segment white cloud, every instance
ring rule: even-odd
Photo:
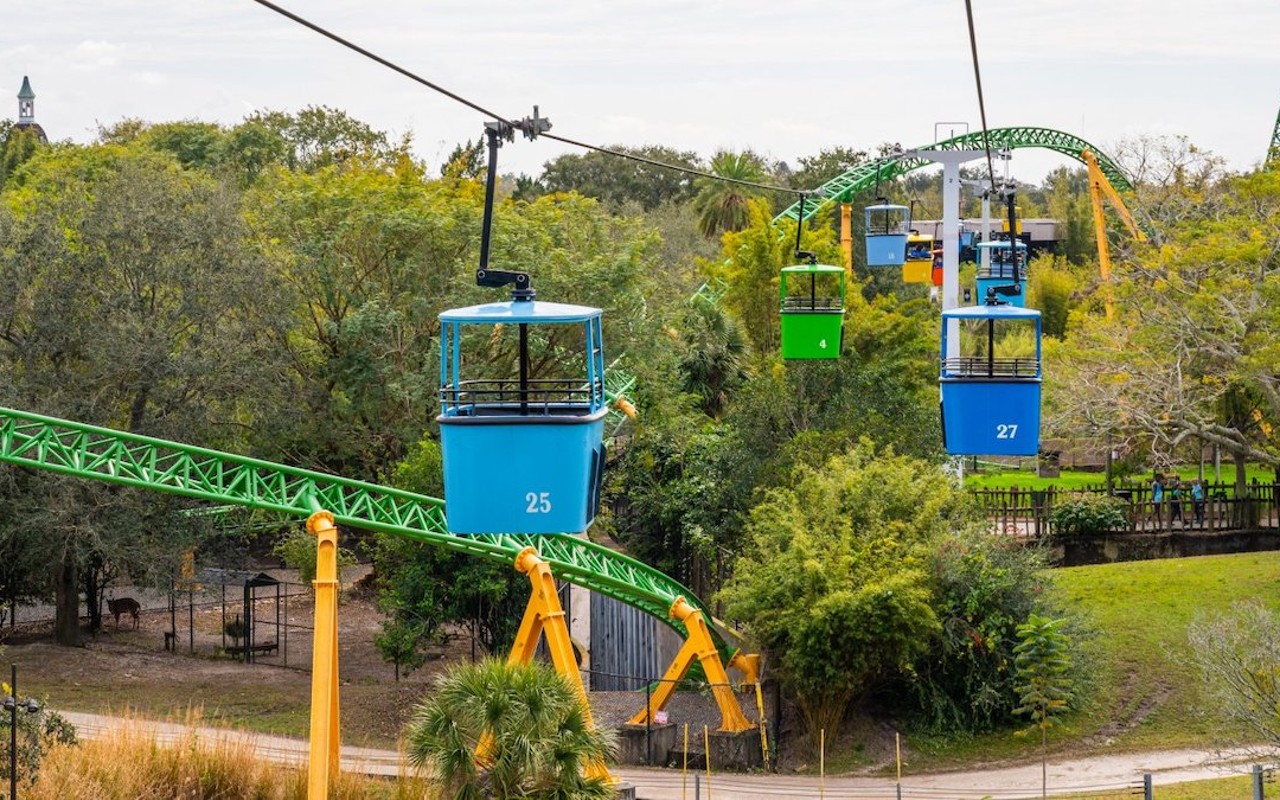
[[[118,45],[103,40],[83,40],[75,47],[71,54],[71,62],[76,69],[87,70],[107,68],[117,66],[120,61],[119,54],[122,48]]]
[[[937,119],[978,120],[963,4],[955,0],[912,0],[908,3],[851,3],[846,0],[703,0],[548,1],[419,0],[284,0],[287,7],[505,116],[524,114],[537,102],[563,135],[599,144],[664,144],[709,155],[718,147],[750,148],[790,161],[836,144],[869,149],[884,141],[925,144]],[[15,91],[28,73],[39,96],[38,119],[55,138],[93,130],[94,121],[133,116],[154,120],[201,118],[231,124],[256,108],[296,109],[312,103],[342,108],[389,132],[411,129],[423,152],[478,136],[483,117],[252,3],[121,0],[108,4],[69,0],[41,0],[7,22],[0,62],[14,71],[0,80]],[[1257,161],[1268,142],[1280,95],[1274,82],[1280,50],[1260,40],[1280,29],[1280,2],[1269,0],[1064,0],[985,0],[974,7],[990,124],[1036,124],[1079,134],[1102,146],[1132,132],[1176,129],[1243,169]],[[503,167],[533,172],[564,148],[546,141],[504,148]]]

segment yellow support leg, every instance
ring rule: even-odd
[[[725,732],[742,732],[756,727],[745,716],[734,693],[702,612],[690,605],[680,596],[673,604],[669,613],[671,617],[684,623],[689,636],[664,675],[659,686],[651,696],[648,706],[630,719],[629,724],[644,725],[657,712],[664,708],[695,659],[699,660],[711,685],[714,698],[722,716],[722,723],[718,730]],[[758,659],[753,665],[758,673]],[[751,665],[749,659],[740,664]]]
[[[840,241],[844,257],[844,267],[848,276],[852,278],[853,259],[852,214],[851,203],[841,203],[840,208]]]
[[[532,592],[508,659],[509,664],[526,664],[531,662],[540,637],[545,635],[554,668],[577,689],[588,725],[593,724],[589,703],[575,656],[566,621],[566,615],[561,605],[550,566],[538,556],[534,548],[526,547],[517,556],[515,562],[516,569],[530,578]],[[588,777],[602,777],[614,781],[603,762],[597,761],[586,766],[585,773]]]
[[[337,531],[332,514],[326,511],[318,511],[307,520],[308,531],[317,538],[317,563],[316,567],[313,660],[308,777],[308,800],[328,800],[331,783],[336,777],[340,764],[340,738],[339,715],[337,601],[339,583],[337,565]]]

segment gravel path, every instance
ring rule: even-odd
[[[822,782],[811,776],[712,774],[708,786],[707,775],[699,776],[702,796],[724,800],[767,800],[771,798],[857,798],[864,800],[904,798],[908,800],[1013,800],[1040,796],[1041,767],[1035,763],[1021,766],[909,776],[903,779],[900,796],[892,779],[859,777],[831,777]],[[1056,760],[1048,765],[1049,795],[1075,794],[1084,791],[1123,790],[1141,785],[1143,773],[1152,773],[1155,786],[1249,773],[1246,752],[1219,752],[1208,750],[1178,750]],[[694,776],[671,770],[616,768],[613,774],[637,787],[637,797],[649,800],[675,800],[694,797]],[[299,764],[307,759],[306,741],[220,729],[200,729],[201,740],[222,739],[252,745],[261,756],[280,763]],[[135,720],[123,722],[110,717],[76,712],[63,712],[85,739],[106,736],[123,725],[150,732],[161,742],[179,741],[189,730],[183,725]],[[343,746],[342,756],[345,769],[380,775],[399,775],[404,770],[395,751]]]

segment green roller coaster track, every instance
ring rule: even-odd
[[[594,543],[567,535],[453,535],[447,529],[443,501],[427,496],[218,451],[0,407],[0,461],[78,477],[150,489],[221,504],[253,508],[304,517],[322,509],[331,512],[338,524],[400,535],[471,555],[511,564],[522,549],[532,545],[556,577],[636,607],[687,635],[682,625],[669,618],[669,608],[681,596],[711,620],[711,613],[690,590],[656,569]],[[734,651],[713,627],[709,626],[725,664]]]
[[[1273,133],[1265,163],[1266,168],[1275,168],[1280,167],[1280,114],[1279,112],[1273,129]]]
[[[1064,154],[1084,163],[1082,152],[1087,149],[1094,154],[1103,172],[1114,187],[1120,190],[1130,189],[1131,185],[1127,177],[1114,161],[1086,141],[1073,135],[1051,129],[1030,127],[1011,127],[986,131],[991,149],[1045,148]],[[829,181],[816,190],[825,202],[805,204],[805,221],[818,213],[828,202],[849,203],[858,194],[906,173],[934,163],[926,159],[907,157],[891,157],[859,165]],[[984,147],[983,133],[978,131],[915,149],[920,150],[978,150]],[[799,201],[780,214],[776,219],[798,219]]]

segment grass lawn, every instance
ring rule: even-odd
[[[1160,800],[1222,800],[1226,798],[1248,798],[1252,796],[1251,776],[1236,776],[1211,780],[1162,785],[1156,775],[1153,785],[1153,795]],[[1101,794],[1075,795],[1069,796],[1069,800],[1131,800],[1136,796],[1142,796],[1140,792],[1124,791]]]
[[[1033,470],[998,470],[987,468],[980,472],[966,472],[964,484],[967,489],[1006,489],[1014,487],[1041,490],[1052,486],[1064,489],[1096,488],[1105,485],[1105,475],[1101,472],[1062,469],[1060,476],[1056,478],[1038,478]],[[1275,479],[1275,472],[1270,466],[1250,465],[1247,471],[1249,480],[1257,479],[1261,483],[1271,484]],[[1198,478],[1199,468],[1196,464],[1179,468],[1176,472],[1184,482]],[[1148,472],[1130,477],[1128,481],[1117,481],[1116,486],[1149,484],[1152,475]],[[1223,482],[1230,484],[1234,482],[1234,469],[1224,463],[1222,473]],[[1212,466],[1208,465],[1205,472],[1206,480],[1213,482]]]
[[[1086,708],[1070,717],[1050,737],[1051,756],[1184,747],[1212,747],[1224,744],[1218,724],[1203,712],[1196,676],[1184,660],[1187,625],[1200,614],[1222,614],[1236,601],[1254,597],[1280,608],[1280,551],[1125,563],[1053,570],[1050,574],[1055,596],[1079,617],[1093,634],[1078,645],[1077,656],[1091,663],[1095,685],[1079,688],[1090,700]],[[972,760],[1023,759],[1036,757],[1036,744],[1004,732],[965,739],[911,737],[913,772],[956,765]]]

